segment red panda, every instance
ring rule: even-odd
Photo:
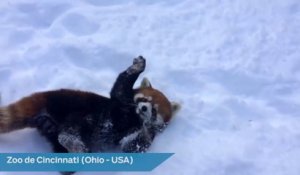
[[[119,75],[110,93],[110,98],[105,97],[94,93],[66,89],[35,93],[7,106],[0,108],[0,134],[27,127],[36,127],[52,144],[55,152],[97,152],[105,150],[105,146],[113,144],[116,145],[121,145],[121,149],[125,152],[141,152],[148,148],[157,132],[168,123],[174,114],[179,108],[178,104],[169,102],[165,95],[151,86],[150,82],[146,78],[142,82],[141,87],[133,90],[133,85],[141,72],[143,72],[145,67],[145,59],[141,56],[136,58],[131,66]],[[123,139],[137,132],[136,136],[126,140]],[[136,148],[137,145],[144,145],[144,149]],[[50,131],[49,127],[56,128]],[[73,141],[77,139],[76,144]],[[73,139],[71,143],[69,139]]]

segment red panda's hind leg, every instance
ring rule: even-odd
[[[69,151],[61,145],[58,141],[59,127],[58,123],[54,120],[52,116],[47,113],[43,112],[43,113],[37,115],[30,119],[29,122],[30,127],[32,127],[37,128],[37,129],[40,133],[42,135],[46,138],[51,145],[54,153],[66,153]]]
[[[42,135],[58,135],[59,126],[55,120],[54,120],[52,116],[51,116],[47,113],[42,113],[37,115],[30,120],[30,124],[32,127],[36,127]]]

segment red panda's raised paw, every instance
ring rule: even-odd
[[[146,65],[146,61],[144,57],[140,56],[138,57],[133,60],[133,64],[127,69],[127,73],[129,74],[133,74],[140,73],[144,71]]]

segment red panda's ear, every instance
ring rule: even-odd
[[[181,105],[179,103],[175,102],[171,102],[172,114],[172,116],[176,114],[181,108]]]
[[[149,80],[145,77],[144,77],[141,83],[140,88],[152,88],[152,86]]]

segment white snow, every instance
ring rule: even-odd
[[[167,1],[151,0],[92,0],[72,1],[48,0],[44,1],[32,0],[2,0],[0,4],[0,89],[2,105],[8,104],[33,92],[61,88],[69,88],[87,90],[107,95],[118,73],[131,64],[133,58],[141,54],[147,58],[147,70],[142,76],[148,76],[153,86],[164,92],[172,100],[181,102],[183,107],[164,132],[156,138],[151,148],[151,152],[175,152],[174,156],[150,173],[127,173],[123,172],[109,173],[115,175],[131,174],[180,175],[184,174],[191,175],[300,175],[300,45],[300,0],[251,0],[247,1],[233,0],[222,1],[218,0],[171,0]],[[51,147],[35,131],[27,129],[0,136],[0,152],[49,152]],[[30,174],[34,173],[1,173],[0,174]],[[77,174],[108,174],[106,173],[82,173]]]

